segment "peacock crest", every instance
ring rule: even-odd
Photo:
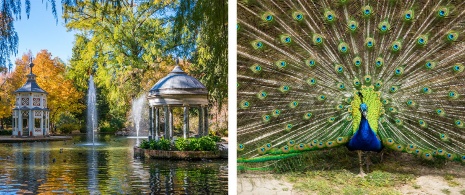
[[[465,50],[464,34],[465,26],[465,1],[409,1],[384,0],[380,1],[357,1],[353,0],[325,1],[243,0],[238,2],[238,133],[238,162],[258,162],[283,159],[297,155],[301,152],[346,145],[349,149],[378,151],[385,148],[410,153],[427,159],[440,158],[465,162],[465,101],[464,76]],[[371,146],[365,146],[369,141]]]

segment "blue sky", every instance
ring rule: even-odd
[[[21,20],[14,21],[15,29],[19,36],[18,53],[16,56],[11,56],[10,60],[14,64],[16,58],[21,58],[22,55],[30,50],[35,56],[41,49],[47,49],[52,55],[52,57],[60,57],[64,62],[68,62],[72,55],[72,50],[74,38],[74,31],[67,32],[64,25],[64,21],[61,17],[62,11],[60,1],[57,1],[57,8],[58,24],[56,21],[52,13],[50,4],[46,5],[46,1],[32,0],[31,3],[31,9],[29,18],[28,20],[25,12],[24,3],[23,3]]]

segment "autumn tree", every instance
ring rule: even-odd
[[[85,108],[83,104],[78,101],[83,97],[83,93],[76,90],[72,80],[66,78],[65,65],[59,58],[52,58],[52,54],[45,50],[41,50],[35,57],[33,61],[34,65],[33,72],[37,77],[36,78],[38,85],[48,93],[48,107],[50,110],[50,119],[52,127],[57,123],[62,114],[67,114],[80,113]],[[15,70],[7,81],[8,85],[8,92],[12,101],[10,103],[10,115],[11,113],[11,109],[14,104],[13,92],[26,82],[27,67],[31,54],[24,54],[21,59],[17,59]]]
[[[14,106],[15,102],[15,98],[14,91],[18,89],[25,83],[27,71],[25,66],[17,66],[14,72],[10,73],[5,73],[0,75],[0,122],[2,127],[4,124],[4,120],[12,116],[12,110]],[[18,58],[17,62],[21,61]]]

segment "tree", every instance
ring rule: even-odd
[[[192,57],[192,65],[190,68],[190,72],[203,83],[204,83],[209,91],[209,97],[211,102],[215,104],[221,109],[223,103],[227,98],[227,75],[228,71],[227,51],[228,47],[227,28],[227,0],[218,0],[214,1],[208,0],[183,0],[175,7],[176,13],[174,17],[174,26],[172,30],[174,37],[172,49],[178,52],[186,58]],[[183,43],[179,45],[175,43]]]
[[[122,1],[121,7],[109,7],[103,4],[86,1],[79,2],[74,6],[64,6],[64,18],[68,21],[66,28],[80,32],[75,36],[75,43],[69,69],[69,77],[75,81],[80,91],[86,91],[88,78],[92,74],[98,89],[98,101],[104,101],[99,104],[99,110],[108,110],[108,112],[99,112],[106,115],[99,118],[102,124],[106,120],[125,119],[130,106],[131,101],[146,90],[146,83],[142,83],[145,75],[166,68],[159,65],[165,65],[163,49],[168,42],[167,38],[169,31],[165,19],[155,17],[163,14],[170,5],[171,1],[158,1],[141,3],[137,5],[128,1]],[[154,85],[155,81],[147,84]]]
[[[26,71],[26,66],[18,66],[20,67],[16,67],[15,71],[11,73],[8,73],[0,75],[0,120],[3,124],[3,120],[7,118],[12,116],[12,110],[14,106],[15,100],[15,98],[14,91],[21,87],[24,83],[26,79],[27,69]]]
[[[0,0],[0,71],[6,68],[6,63],[9,59],[11,55],[15,55],[18,53],[17,50],[19,39],[14,27],[14,20],[21,20],[22,4],[22,0]],[[90,1],[94,4],[101,3],[106,7],[115,7],[114,12],[117,12],[121,6],[124,2],[123,0],[94,0]],[[45,3],[47,7],[50,5],[53,16],[54,15],[56,22],[58,22],[56,6],[56,0],[46,0]],[[87,0],[62,0],[61,3],[68,6],[76,6],[80,2]],[[24,5],[26,13],[27,18],[29,18],[31,7],[31,0],[24,0]],[[44,1],[42,0],[42,4]]]

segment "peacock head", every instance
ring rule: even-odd
[[[367,106],[365,103],[361,103],[363,104],[360,104],[360,111],[365,118],[366,118],[367,114],[368,107]]]

